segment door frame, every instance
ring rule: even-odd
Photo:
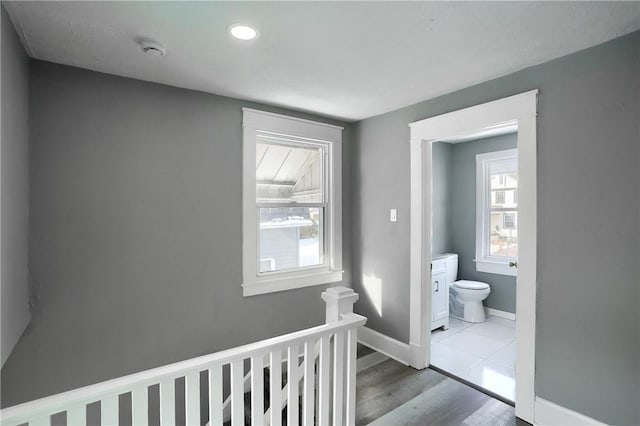
[[[430,276],[432,229],[432,143],[446,139],[468,136],[517,124],[519,179],[518,202],[518,227],[519,249],[516,303],[516,388],[515,397],[516,416],[533,424],[535,393],[534,385],[537,241],[537,135],[536,131],[538,89],[411,123],[410,124],[410,180],[411,184],[410,229],[410,365],[421,370],[429,365],[431,344],[430,330],[431,306]]]

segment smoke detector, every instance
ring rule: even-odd
[[[151,40],[143,40],[140,44],[143,51],[147,54],[151,56],[161,57],[166,55],[166,48],[161,44],[155,41]]]

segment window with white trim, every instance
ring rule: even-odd
[[[342,280],[341,143],[342,127],[244,108],[243,109],[243,294],[247,296],[335,282]]]
[[[517,194],[518,177],[517,149],[500,151],[476,155],[477,180],[476,209],[476,267],[477,271],[516,276],[517,269],[509,266],[510,262],[517,262],[518,250],[517,217],[518,213]]]

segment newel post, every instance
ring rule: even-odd
[[[359,299],[359,295],[350,288],[344,287],[333,287],[328,289],[321,294],[322,299],[326,302],[326,323],[330,323],[340,321],[342,314],[353,313],[353,304]]]

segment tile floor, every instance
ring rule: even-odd
[[[445,331],[439,329],[432,332],[431,364],[458,377],[478,385],[511,401],[515,401],[515,321],[505,319],[489,315],[484,323],[472,324],[450,317],[450,328]]]

